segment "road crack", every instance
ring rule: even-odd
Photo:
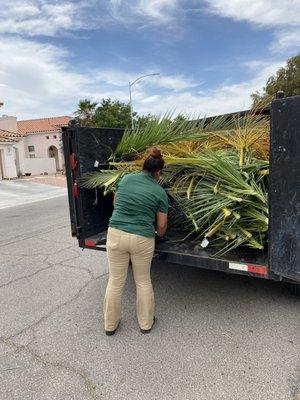
[[[66,267],[68,266],[60,263],[55,263],[48,261],[48,258],[53,255],[51,254],[43,254],[45,257],[45,259],[41,260],[41,263],[46,263],[48,267],[44,267],[30,274],[28,274],[12,280],[1,285],[0,284],[0,289],[1,289],[24,279],[28,279],[42,272],[52,268],[60,265]],[[75,268],[83,270],[89,273],[90,271],[85,268],[77,267],[73,267]],[[79,256],[75,256],[73,257],[72,257],[62,261],[63,262],[71,260],[78,257]],[[57,251],[56,254],[57,254],[65,250],[68,250],[66,249],[68,248]],[[95,277],[90,273],[89,275],[93,278]],[[29,257],[31,256],[26,256]]]
[[[4,344],[11,347],[19,352],[24,351],[30,355],[36,362],[41,363],[44,367],[48,367],[59,368],[68,372],[80,378],[85,387],[87,391],[90,395],[92,400],[99,400],[104,397],[99,397],[95,392],[95,385],[88,376],[86,372],[82,369],[78,369],[71,365],[63,362],[57,361],[50,361],[43,357],[31,348],[29,348],[29,344],[27,345],[18,345],[11,340],[3,338],[0,338],[0,341]]]
[[[39,252],[28,255],[29,254],[24,254],[20,253],[16,254],[16,256],[27,257],[43,255],[41,256],[47,256],[49,257],[54,254],[52,253],[46,253]],[[57,254],[64,251],[72,249],[76,248],[75,247],[73,243],[72,245],[63,248],[55,252],[55,254]],[[1,248],[0,251],[1,255],[5,256],[9,256],[12,254],[10,253],[6,253],[1,251]]]
[[[47,319],[56,312],[60,310],[62,308],[69,305],[70,304],[77,299],[78,299],[81,294],[88,285],[92,282],[99,279],[104,276],[108,274],[109,273],[105,273],[96,278],[90,279],[81,287],[73,297],[58,305],[51,310],[46,314],[33,323],[25,327],[16,333],[7,337],[3,338],[6,339],[12,339],[28,330],[29,329],[33,329],[33,330],[41,323]]]
[[[69,225],[61,225],[63,226],[55,227],[55,229],[48,230],[44,230],[48,228],[46,228],[40,229],[42,230],[37,230],[33,232],[23,233],[23,234],[12,237],[11,239],[16,239],[10,242],[0,241],[0,247],[1,247],[12,244],[17,243],[17,242],[38,237],[43,234],[46,234],[54,232],[60,229],[66,228]]]
[[[79,270],[83,271],[88,273],[92,280],[96,278],[94,274],[87,268],[74,266],[65,264],[62,264],[65,262],[69,260],[64,261],[56,265],[60,265],[60,266],[72,269]]]
[[[12,347],[16,351],[25,351],[29,353],[34,359],[44,365],[63,369],[68,371],[74,375],[79,376],[87,390],[90,395],[92,400],[98,400],[103,399],[103,396],[99,397],[95,392],[95,386],[91,380],[87,375],[85,371],[77,369],[71,365],[62,362],[56,361],[51,361],[44,358],[31,348],[29,346],[33,344],[36,339],[35,330],[37,326],[58,311],[67,306],[80,297],[81,293],[87,288],[90,283],[94,281],[99,279],[107,274],[107,272],[96,278],[90,279],[82,286],[72,298],[57,306],[53,308],[53,309],[31,325],[27,326],[15,334],[8,337],[0,337],[0,340],[2,343]],[[15,344],[14,340],[23,333],[31,329],[33,337],[26,345]]]
[[[44,267],[38,270],[33,273],[26,275],[20,277],[5,283],[5,284],[0,285],[0,289],[10,286],[10,285],[25,279],[28,279],[40,273],[41,272],[45,271],[54,267],[55,265],[48,262],[47,261],[48,256],[47,255],[46,259],[41,261],[43,263],[47,263],[48,267]]]

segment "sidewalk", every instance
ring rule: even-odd
[[[67,195],[67,191],[64,184],[64,180],[60,178],[55,180],[55,177],[50,177],[49,181],[45,179],[41,180],[33,178],[34,179],[22,179],[7,181],[9,180],[0,181],[0,209],[23,205],[53,198]]]
[[[57,174],[58,175],[53,175],[37,176],[20,178],[23,180],[35,182],[37,183],[50,185],[52,186],[65,187],[67,186],[66,179],[65,175]]]

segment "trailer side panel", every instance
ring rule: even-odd
[[[272,271],[284,277],[300,281],[300,155],[299,151],[300,147],[300,96],[280,99],[273,101],[271,108],[270,182],[269,200],[270,208],[269,249],[269,264]]]

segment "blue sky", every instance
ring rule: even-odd
[[[300,0],[256,0],[251,3],[247,0],[87,0],[82,1],[54,0],[0,0],[0,100],[5,102],[2,113],[16,115],[19,119],[71,114],[75,110],[79,99],[86,98],[96,101],[109,97],[128,102],[128,82],[143,74],[159,72],[159,76],[146,78],[133,86],[133,101],[135,110],[141,113],[152,113],[161,114],[169,110],[196,115],[213,115],[247,108],[250,104],[250,94],[262,88],[267,78],[285,63],[286,59],[298,53],[300,45]]]

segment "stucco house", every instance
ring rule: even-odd
[[[8,179],[27,174],[35,175],[46,174],[52,174],[65,168],[61,144],[61,128],[69,123],[71,117],[65,116],[17,121],[16,117],[3,115],[0,119],[0,179]]]

